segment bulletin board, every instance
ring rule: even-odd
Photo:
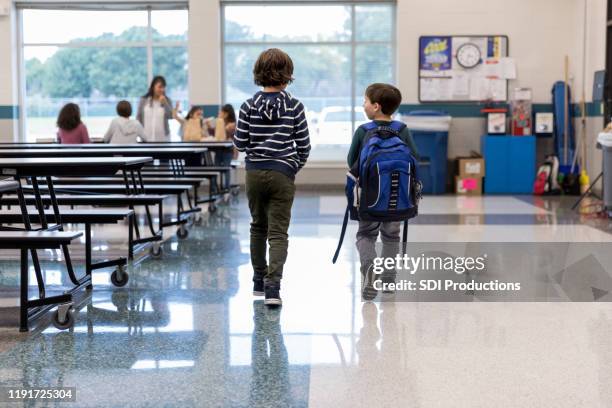
[[[508,100],[508,80],[516,78],[516,68],[514,60],[509,57],[509,42],[507,36],[499,35],[481,36],[420,36],[419,41],[419,102],[471,102],[490,101],[503,102]]]

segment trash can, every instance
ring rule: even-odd
[[[426,110],[421,111],[413,111],[409,113],[403,119],[411,133],[416,145],[420,157],[419,166],[419,175],[423,184],[423,192],[429,194],[444,194],[446,191],[448,138],[451,118],[446,112]]]
[[[604,205],[608,211],[612,211],[612,133],[600,133],[598,137],[598,145],[601,149],[603,154],[602,160],[603,176],[603,196]]]

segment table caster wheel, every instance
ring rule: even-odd
[[[123,287],[128,283],[129,279],[129,275],[125,272],[125,268],[123,266],[119,266],[117,270],[113,271],[110,277],[112,284],[117,287]]]
[[[111,296],[111,300],[112,304],[116,307],[118,312],[122,312],[123,313],[128,311],[128,302],[129,298],[128,296],[128,292],[124,291],[114,291]]]
[[[179,239],[185,239],[188,237],[189,233],[188,229],[183,226],[182,226],[177,230],[176,234]]]
[[[211,213],[215,213],[217,211],[217,207],[214,203],[210,203],[212,204],[209,204],[208,211]]]
[[[73,310],[71,305],[60,305],[57,310],[53,313],[52,320],[53,326],[59,330],[64,330],[68,329],[74,325],[74,317]]]
[[[161,258],[162,254],[162,249],[160,244],[158,243],[156,243],[151,247],[150,252],[151,256],[156,259]]]

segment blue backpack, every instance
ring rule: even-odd
[[[393,121],[389,125],[381,126],[372,121],[361,126],[366,132],[362,149],[359,158],[347,174],[347,179],[345,191],[348,203],[344,218],[340,240],[333,259],[334,264],[337,260],[343,241],[349,217],[353,220],[379,222],[404,221],[403,243],[407,238],[407,226],[408,220],[418,215],[418,205],[421,198],[422,184],[418,177],[417,161],[412,154],[411,150],[401,138],[400,134],[406,126],[403,122]]]

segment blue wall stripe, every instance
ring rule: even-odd
[[[485,116],[481,112],[485,105],[477,103],[463,103],[459,104],[445,103],[428,103],[426,104],[402,104],[399,109],[400,113],[405,114],[412,111],[419,110],[434,110],[446,112],[455,118],[482,118]],[[587,117],[596,117],[603,116],[603,108],[601,103],[586,102]],[[204,110],[204,117],[217,116],[220,105],[214,104],[208,104],[206,105],[198,105]],[[552,112],[552,104],[538,103],[533,103],[533,113],[546,112]],[[572,104],[575,116],[580,117],[580,104]],[[505,103],[494,104],[494,107],[508,108],[510,106]]]
[[[0,119],[18,119],[19,117],[19,108],[18,106],[6,105],[0,105]]]
[[[205,105],[200,105],[198,106],[202,108],[204,117],[217,117],[219,111],[220,105],[216,104],[207,104]]]
[[[484,105],[477,103],[454,104],[446,103],[430,103],[426,104],[402,104],[399,109],[400,113],[405,114],[412,111],[419,110],[434,110],[446,112],[455,118],[483,118],[484,114],[480,112],[484,107]],[[588,102],[586,105],[587,116],[592,117],[596,117],[603,116],[603,111],[601,103]],[[552,104],[533,103],[533,109],[534,113],[543,112],[552,112]],[[580,116],[580,104],[572,104],[572,108],[575,116]],[[508,104],[503,103],[494,105],[496,107],[509,108]]]

